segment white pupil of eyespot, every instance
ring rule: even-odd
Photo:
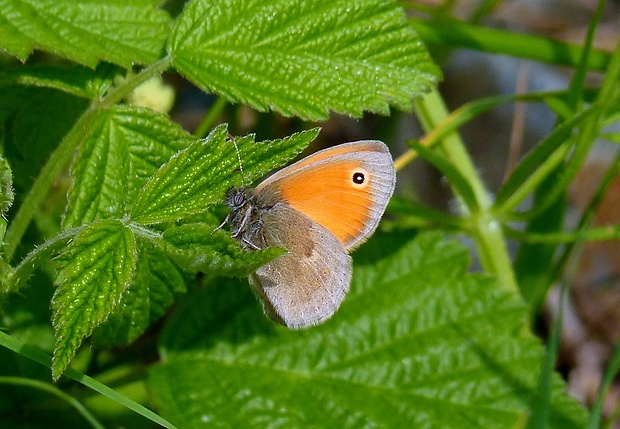
[[[360,172],[357,172],[353,174],[353,182],[356,184],[363,184],[365,180],[365,178],[364,174]]]

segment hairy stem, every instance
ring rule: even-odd
[[[77,149],[87,136],[87,131],[96,119],[99,112],[122,100],[136,87],[150,78],[160,74],[170,67],[171,60],[168,56],[144,69],[140,72],[128,78],[112,90],[103,98],[94,100],[76,122],[72,129],[68,132],[46,162],[37,178],[24,198],[22,203],[8,227],[4,242],[4,252],[8,261],[12,258],[22,238],[34,215],[45,199],[53,183],[72,159]]]

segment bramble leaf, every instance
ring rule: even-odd
[[[120,344],[129,344],[135,340],[154,322],[160,318],[174,301],[175,296],[184,293],[186,289],[185,281],[178,267],[167,257],[143,240],[138,240],[138,256],[135,272],[131,286],[123,296],[119,304],[114,310],[107,321],[96,330],[94,338],[98,346],[114,346]]]
[[[69,59],[93,68],[101,61],[107,61],[128,68],[135,64],[149,64],[160,58],[164,52],[165,42],[170,29],[171,19],[165,11],[156,8],[153,1],[141,0],[109,0],[105,2],[99,1],[77,0],[66,2],[54,0],[0,0],[0,48],[20,59],[25,61],[35,48]]]
[[[254,143],[254,136],[235,138],[235,144],[228,140],[227,127],[222,125],[214,129],[205,139],[194,142],[185,149],[176,154],[154,174],[138,196],[131,215],[132,220],[138,223],[149,224],[175,221],[188,216],[204,212],[208,206],[223,200],[226,190],[235,183],[238,187],[243,179],[249,182],[287,161],[302,151],[318,135],[318,129],[300,132],[279,140]],[[243,177],[238,174],[240,167],[239,158],[243,167]]]
[[[65,228],[75,227],[102,218],[123,217],[131,208],[139,191],[160,166],[179,150],[183,149],[195,140],[166,116],[146,109],[119,105],[101,112],[85,138],[71,167],[72,183],[69,193],[69,203],[63,224]]]
[[[20,85],[52,88],[80,97],[90,99],[101,97],[114,84],[114,79],[121,69],[108,63],[102,63],[94,70],[81,66],[66,67],[42,65],[26,66],[17,67],[0,74],[0,85],[16,84]]]
[[[238,0],[192,0],[177,19],[168,48],[177,70],[204,90],[222,95],[231,101],[245,103],[259,110],[273,109],[284,114],[310,119],[326,118],[329,110],[359,117],[365,111],[388,114],[390,105],[407,110],[412,110],[414,97],[430,89],[440,74],[414,30],[406,23],[403,11],[395,2],[379,0],[338,0],[300,1],[280,0],[267,2]]]
[[[52,300],[52,323],[55,331],[56,343],[53,354],[52,375],[55,381],[61,376],[84,338],[91,335],[94,329],[107,320],[132,282],[137,256],[136,243],[132,231],[121,222],[116,220],[107,220],[91,224],[83,228],[58,259],[60,268],[56,278],[57,289]]]
[[[290,331],[267,320],[247,286],[224,278],[195,293],[169,322],[161,336],[162,364],[150,369],[148,386],[162,414],[179,427],[229,426],[250,428],[276,424],[286,428],[327,427],[506,428],[524,426],[535,394],[545,350],[535,337],[523,332],[527,322],[526,308],[521,298],[500,288],[492,278],[467,274],[468,250],[453,241],[443,241],[438,234],[425,234],[414,238],[401,232],[388,235],[377,234],[354,255],[355,265],[351,291],[339,311],[325,324],[303,331]],[[550,428],[583,428],[586,412],[578,403],[562,392],[562,384],[556,375],[550,410]]]
[[[242,249],[226,230],[215,230],[215,226],[200,223],[171,227],[165,230],[159,244],[164,252],[181,267],[192,272],[201,272],[213,275],[244,277],[249,275],[258,268],[276,257],[285,253],[285,249],[273,248],[250,252]]]

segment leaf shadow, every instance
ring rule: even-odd
[[[512,372],[508,369],[508,365],[504,362],[500,361],[488,351],[488,346],[483,344],[457,324],[453,322],[452,328],[461,335],[464,341],[470,346],[472,351],[477,354],[481,361],[488,369],[496,374],[507,386],[511,386],[514,395],[522,399],[525,406],[524,410],[527,415],[525,422],[529,421],[535,402],[543,400],[538,390],[538,375],[533,385],[517,375],[516,371]],[[567,416],[558,405],[556,401],[551,400],[550,406],[549,420],[553,422],[552,427],[573,428],[578,428],[582,426],[579,423]],[[540,368],[543,368],[544,354],[540,353]],[[527,427],[527,423],[523,423],[523,427]],[[529,376],[533,371],[528,371]],[[539,370],[534,372],[539,375]]]

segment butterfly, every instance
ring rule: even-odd
[[[250,277],[250,284],[262,302],[266,316],[291,329],[301,329],[322,323],[337,311],[349,290],[352,276],[352,260],[349,253],[365,241],[375,230],[394,191],[396,178],[393,160],[387,146],[379,141],[368,140],[342,144],[315,153],[273,174],[255,188],[231,188],[227,193],[225,199],[230,211],[228,219],[232,235],[248,252],[277,246],[289,251],[256,270]]]

